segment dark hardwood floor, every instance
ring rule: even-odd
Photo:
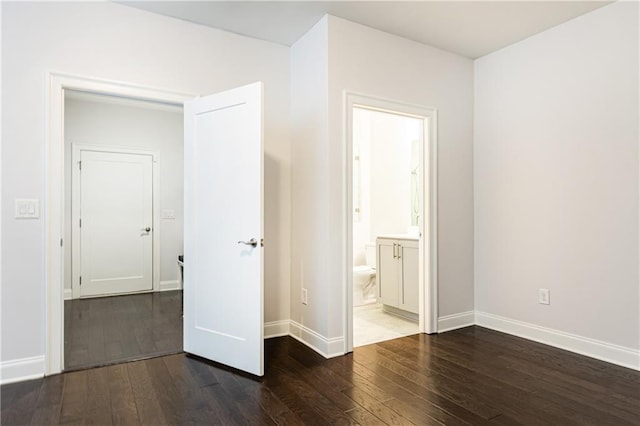
[[[179,353],[183,349],[182,308],[182,290],[86,299],[65,300],[65,371],[140,359],[147,357]]]
[[[2,386],[2,425],[80,424],[173,425],[200,424],[233,425],[237,424],[326,425],[343,424],[388,425],[489,425],[640,425],[640,372],[624,368],[479,327],[471,327],[438,335],[417,335],[357,348],[353,354],[326,360],[289,336],[265,341],[266,374],[259,382],[203,361],[181,354],[67,373],[36,380]]]

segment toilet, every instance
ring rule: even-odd
[[[353,306],[360,306],[368,304],[375,303],[377,299],[376,282],[376,247],[375,243],[367,243],[365,246],[365,251],[366,265],[353,266]]]

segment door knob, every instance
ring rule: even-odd
[[[149,227],[145,227],[147,228],[141,229],[146,232],[150,232],[151,230],[151,228]]]
[[[256,239],[254,238],[252,238],[248,241],[238,241],[238,244],[242,244],[249,245],[253,247],[256,247],[258,243]]]

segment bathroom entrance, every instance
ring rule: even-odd
[[[407,111],[403,105],[363,98],[363,103],[353,101],[349,104],[348,127],[349,191],[350,210],[348,221],[350,225],[348,259],[351,267],[347,274],[349,307],[347,317],[351,319],[350,338],[350,348],[419,333],[435,331],[427,327],[433,308],[435,276],[431,274],[432,234],[433,213],[431,192],[432,184],[431,141],[435,111],[431,110],[428,116]]]

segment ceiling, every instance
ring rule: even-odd
[[[600,1],[388,1],[144,1],[115,0],[119,3],[156,13],[284,45],[291,46],[323,16],[329,14],[349,20],[415,41],[433,46],[474,59],[509,45],[609,3]]]

